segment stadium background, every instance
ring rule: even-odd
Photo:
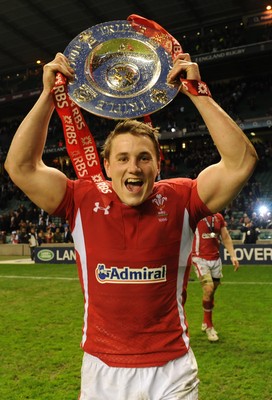
[[[0,242],[5,243],[28,243],[25,233],[33,223],[41,233],[43,242],[50,242],[57,225],[63,233],[65,221],[51,220],[33,205],[9,179],[3,167],[5,156],[14,133],[21,120],[37,99],[42,87],[42,66],[53,58],[56,52],[63,51],[70,41],[83,30],[95,24],[116,19],[125,19],[132,13],[141,15],[158,22],[180,42],[184,51],[190,53],[193,60],[199,63],[203,80],[209,84],[213,97],[236,120],[253,142],[259,154],[260,162],[253,176],[238,197],[223,211],[234,239],[241,243],[244,238],[239,229],[244,222],[244,213],[254,220],[262,230],[259,240],[272,242],[271,230],[272,186],[272,55],[272,13],[266,1],[196,1],[134,1],[132,5],[124,1],[114,2],[105,0],[95,4],[85,1],[28,1],[1,1],[0,32],[0,181]],[[195,177],[201,169],[217,160],[218,154],[199,115],[186,97],[179,94],[168,106],[152,115],[153,124],[161,128],[161,145],[164,157],[162,177],[181,176]],[[61,123],[55,114],[50,125],[48,139],[44,154],[45,162],[61,169],[73,179],[75,175],[65,148]],[[113,125],[112,121],[83,112],[99,148]],[[15,231],[17,238],[13,238]]]
[[[262,230],[261,245],[271,250],[272,161],[272,98],[271,94],[272,48],[272,13],[264,10],[269,2],[253,0],[177,0],[121,1],[103,0],[96,2],[88,0],[71,1],[35,0],[0,0],[0,183],[0,281],[0,347],[1,351],[0,376],[0,398],[4,400],[71,400],[77,398],[80,382],[81,352],[79,348],[82,320],[82,296],[74,264],[70,265],[66,254],[66,264],[26,264],[29,258],[27,244],[11,244],[12,232],[21,233],[22,241],[27,240],[28,220],[44,232],[53,231],[58,224],[64,227],[65,221],[52,221],[25,198],[22,192],[11,183],[3,167],[6,153],[17,126],[34,103],[41,89],[42,65],[53,58],[57,51],[63,51],[67,45],[78,33],[95,24],[116,19],[126,19],[128,15],[135,13],[158,22],[180,41],[183,47],[200,66],[203,80],[209,84],[213,96],[242,127],[254,143],[260,158],[260,163],[250,181],[232,204],[223,211],[236,244],[241,248],[242,237],[239,227],[244,222],[244,213],[257,220]],[[224,277],[216,305],[215,321],[220,330],[220,343],[211,346],[199,329],[202,316],[200,286],[193,275],[189,284],[187,308],[192,346],[199,364],[200,386],[200,400],[272,400],[271,357],[271,258],[266,262],[259,260],[258,265],[251,265],[249,254],[251,250],[260,258],[258,243],[246,250],[248,265],[243,264],[236,275],[228,264],[224,268]],[[164,176],[194,176],[206,165],[216,160],[218,155],[201,120],[184,96],[178,96],[169,106],[152,116],[153,123],[161,127],[161,144],[165,155]],[[65,149],[60,121],[55,114],[51,124],[44,158],[46,162],[60,168],[72,177],[75,176]],[[111,127],[112,122],[84,114],[99,146]],[[58,250],[73,244],[58,243]]]

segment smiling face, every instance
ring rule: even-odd
[[[112,181],[112,186],[115,191],[122,202],[130,206],[136,206],[144,202],[152,192],[155,180],[160,170],[160,162],[157,158],[155,147],[151,139],[145,135],[137,136],[130,133],[123,133],[118,135],[112,140],[109,158],[104,160],[104,165],[107,175]]]

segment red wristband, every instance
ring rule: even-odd
[[[181,78],[180,80],[182,84],[183,88],[183,89],[196,96],[207,96],[212,97],[209,89],[207,84],[205,82],[196,80],[189,79],[185,79]]]

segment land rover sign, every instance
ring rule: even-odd
[[[42,249],[36,252],[36,258],[42,262],[49,262],[54,259],[54,252],[52,250],[48,249]],[[40,262],[39,261],[36,260],[36,262]]]
[[[44,247],[37,247],[35,250],[35,263],[43,263],[60,264],[64,264],[75,263],[75,251],[73,247],[52,247],[48,248]]]

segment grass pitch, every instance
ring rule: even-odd
[[[83,310],[83,300],[75,265],[11,264],[0,264],[0,400],[76,400],[79,393],[82,352],[80,346]],[[188,289],[188,297],[186,308],[190,328],[191,344],[198,362],[200,379],[199,400],[272,400],[272,353],[271,338],[272,316],[271,312],[272,296],[272,266],[241,266],[238,272],[234,273],[231,266],[224,266],[224,277],[215,297],[214,322],[220,338],[219,342],[210,343],[200,329],[202,320],[201,287],[193,273]]]

